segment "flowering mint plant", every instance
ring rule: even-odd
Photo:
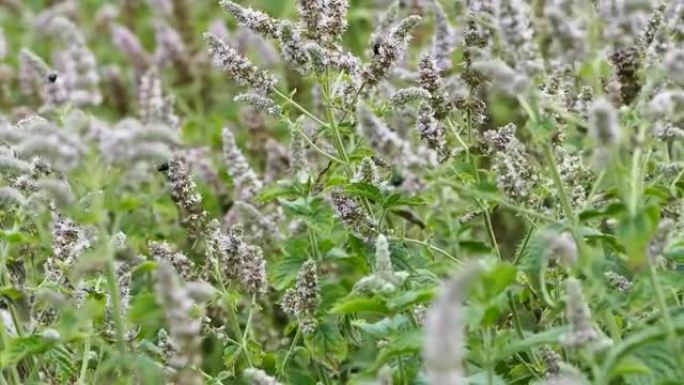
[[[681,264],[684,260],[682,229],[684,97],[684,2],[561,1],[323,0],[193,2],[189,0],[51,1],[0,1],[0,385],[38,384],[461,385],[538,384],[646,385],[681,383],[684,374]]]

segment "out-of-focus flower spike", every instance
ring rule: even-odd
[[[162,67],[167,63],[173,64],[178,74],[179,80],[184,83],[191,80],[193,76],[190,63],[191,59],[187,48],[180,35],[176,29],[164,21],[160,20],[155,20],[153,24],[155,31],[155,36],[157,49],[155,53],[155,62],[157,66]]]
[[[148,6],[157,17],[167,18],[172,17],[173,9],[173,5],[170,0],[145,0]]]
[[[147,69],[151,61],[147,52],[146,52],[137,36],[125,26],[117,24],[113,24],[110,29],[112,39],[113,43],[117,48],[133,66],[138,73],[141,74]]]
[[[228,169],[230,175],[233,180],[236,190],[238,199],[249,202],[259,193],[263,186],[262,182],[247,161],[242,152],[237,145],[235,138],[232,132],[229,128],[223,128],[223,153]]]
[[[595,101],[592,105],[588,113],[589,125],[589,135],[601,146],[609,146],[615,144],[620,141],[621,136],[621,132],[618,119],[618,114],[616,108],[607,100],[602,98]]]
[[[0,26],[0,61],[5,59],[7,55],[8,51],[8,45],[4,32],[4,31]]]
[[[156,282],[155,287],[158,301],[164,310],[166,321],[169,328],[170,339],[177,348],[171,357],[169,362],[170,366],[177,370],[173,375],[172,383],[194,385],[202,383],[202,378],[197,368],[201,366],[202,358],[201,318],[193,316],[195,306],[186,289],[182,284],[172,266],[168,262],[162,261],[157,263],[155,274]]]
[[[84,37],[77,27],[69,20],[63,17],[56,17],[51,21],[50,30],[60,37],[65,48],[65,55],[68,62],[65,75],[68,83],[71,101],[77,106],[84,105],[99,105],[103,99],[99,88],[99,76],[97,70],[97,65],[95,57],[93,53],[87,46]]]
[[[450,23],[447,15],[439,0],[432,0],[432,6],[434,21],[434,30],[431,54],[434,59],[436,68],[440,72],[450,69],[452,65],[451,60],[451,55],[455,48],[457,42],[456,35],[456,31]]]
[[[463,367],[466,351],[465,331],[466,323],[463,303],[467,297],[467,292],[471,282],[478,277],[483,267],[478,264],[471,264],[466,266],[451,279],[445,283],[428,313],[425,322],[426,333],[423,345],[423,354],[429,385],[465,385],[467,381]]]
[[[23,60],[42,86],[42,91],[45,104],[43,108],[49,108],[61,106],[68,101],[68,95],[62,77],[51,69],[43,60],[28,49],[22,49],[20,54]]]

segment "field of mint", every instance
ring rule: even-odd
[[[0,384],[148,385],[676,385],[684,379],[684,0],[0,0]]]

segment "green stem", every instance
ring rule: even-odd
[[[503,207],[522,214],[548,222],[563,226],[566,224],[552,217],[516,205],[508,202],[497,195],[479,191],[475,191],[464,186],[449,180],[441,180],[437,182],[451,187],[458,192],[476,200],[479,199],[485,199],[494,202]]]
[[[389,237],[389,239],[394,240],[420,245],[432,250],[445,256],[458,264],[464,263],[459,259],[448,252],[442,249],[427,242],[409,238],[401,237]]]
[[[305,108],[288,96],[273,88],[272,90],[275,94],[284,99],[291,104],[301,112],[305,115],[309,117],[317,123],[323,127],[327,127],[327,124],[313,114]]]
[[[305,140],[314,150],[322,155],[327,158],[333,161],[342,164],[346,163],[344,161],[330,154],[316,145],[296,123],[291,121],[283,115],[280,115],[285,119],[287,119],[291,126],[296,130],[298,134],[302,136]]]
[[[90,351],[91,347],[90,336],[87,336],[84,345],[81,366],[78,379],[78,385],[87,385],[87,372],[89,361]]]
[[[296,333],[286,355],[285,356],[281,365],[279,369],[278,370],[278,377],[281,378],[285,371],[290,358],[291,357],[293,352],[296,345],[299,341],[301,334],[300,328],[297,328]]]

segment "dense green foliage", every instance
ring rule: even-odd
[[[681,383],[684,376],[683,206],[684,68],[684,3],[647,1],[405,0],[398,1],[326,0],[238,1],[146,0],[0,0],[0,384],[287,384],[471,385],[536,384],[656,385]]]

